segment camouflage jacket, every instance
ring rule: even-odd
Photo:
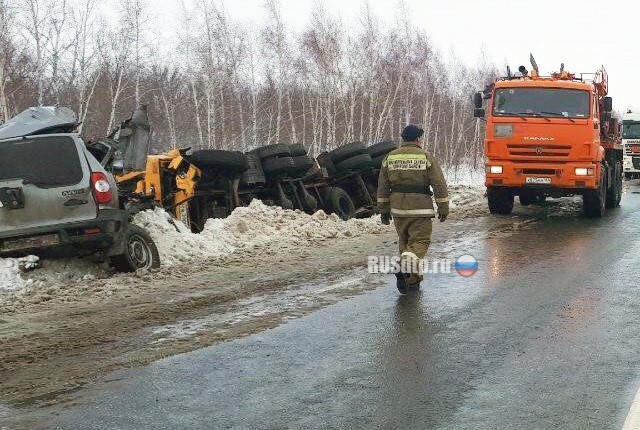
[[[439,164],[414,142],[404,142],[401,147],[389,153],[383,161],[379,176],[377,195],[378,206],[381,212],[390,212],[393,217],[435,217],[432,194],[434,198],[440,214],[449,214],[449,202],[446,182]]]

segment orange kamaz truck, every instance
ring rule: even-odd
[[[542,201],[547,197],[556,197],[581,195],[585,214],[589,217],[601,217],[606,209],[619,206],[622,192],[623,154],[616,119],[612,117],[612,98],[607,96],[608,78],[604,68],[593,74],[577,74],[566,72],[563,64],[559,71],[547,76],[540,76],[535,60],[531,57],[533,69],[530,73],[523,65],[515,75],[507,68],[507,76],[499,79],[474,96],[475,117],[486,118],[486,133],[484,143],[486,158],[486,184],[489,209],[492,214],[510,214],[513,208],[515,195],[523,206]]]

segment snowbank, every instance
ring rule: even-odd
[[[449,185],[450,199],[450,206],[452,210],[463,207],[467,208],[471,206],[484,206],[486,189],[484,182],[485,180],[485,175],[482,167],[475,169],[471,166],[460,165],[454,168],[444,169],[444,173]]]
[[[249,206],[237,208],[230,216],[224,219],[212,219],[208,220],[203,231],[199,234],[192,234],[183,224],[174,221],[161,209],[139,213],[134,221],[149,232],[158,246],[163,264],[169,266],[204,259],[212,259],[220,256],[266,246],[272,249],[311,245],[327,239],[337,238],[354,237],[369,233],[377,233],[383,230],[378,217],[343,221],[334,214],[328,215],[320,210],[311,216],[301,211],[287,210],[273,206],[268,206],[258,200],[253,200]]]
[[[163,210],[159,208],[137,214],[133,222],[146,229],[157,244],[163,267],[168,267],[215,259],[219,257],[236,253],[244,253],[257,248],[282,249],[302,247],[320,243],[326,239],[356,237],[364,234],[381,232],[384,227],[380,224],[379,217],[343,221],[335,215],[328,215],[322,211],[309,215],[300,211],[294,211],[266,205],[255,199],[248,207],[237,208],[227,219],[210,219],[201,234],[194,234],[183,224],[174,220]],[[20,268],[38,260],[32,256],[21,259],[0,259],[0,290],[19,290],[45,287],[53,284],[77,283],[111,275],[107,266],[87,259],[44,260],[40,269],[23,274]]]

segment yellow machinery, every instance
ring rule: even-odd
[[[150,197],[157,204],[167,210],[186,225],[191,226],[189,214],[189,202],[195,195],[197,183],[202,177],[202,171],[187,161],[184,157],[187,149],[173,149],[163,154],[157,155],[148,155],[145,170],[128,172],[122,175],[115,175],[119,187],[133,192],[138,195]]]

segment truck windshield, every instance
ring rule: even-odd
[[[497,116],[533,116],[579,118],[589,118],[589,92],[581,90],[546,88],[506,88],[496,90],[494,102],[493,114]]]
[[[640,139],[640,122],[628,121],[623,121],[623,139]]]

